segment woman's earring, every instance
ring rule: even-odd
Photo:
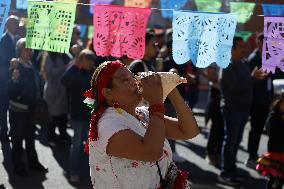
[[[119,103],[115,102],[113,102],[113,107],[117,113],[122,114],[123,113],[123,109],[121,109]]]

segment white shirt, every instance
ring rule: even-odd
[[[106,153],[108,142],[111,137],[120,131],[126,130],[130,129],[141,136],[145,136],[146,128],[142,126],[142,122],[149,122],[149,116],[146,107],[139,107],[140,112],[145,115],[144,121],[140,122],[138,119],[124,111],[120,114],[113,108],[108,108],[102,116],[98,123],[98,141],[90,141],[89,146],[89,160],[92,184],[95,189],[111,189],[115,188],[122,189],[155,189],[159,187],[160,183],[160,179],[155,162],[149,162],[132,160],[110,156]],[[172,152],[169,144],[167,140],[164,141],[164,152],[159,161],[159,165],[164,178],[169,165],[172,161]]]

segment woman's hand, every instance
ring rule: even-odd
[[[260,68],[259,70],[256,66],[255,69],[252,71],[251,76],[256,79],[258,80],[262,80],[266,78],[268,75],[268,73],[267,73]]]
[[[154,162],[159,160],[163,154],[163,149],[165,138],[165,124],[163,116],[165,116],[162,113],[156,112],[156,115],[149,115],[149,121],[148,126],[145,133],[143,137],[139,135],[133,131],[129,130],[122,131],[114,135],[109,141],[107,149],[108,149],[107,153],[112,156],[144,161]],[[160,75],[154,73],[141,79],[139,83],[143,87],[142,96],[151,104],[159,104],[163,102],[163,93],[161,80]]]
[[[159,74],[155,73],[152,74],[141,79],[141,83],[143,90],[142,95],[145,100],[149,102],[149,104],[163,103],[163,92],[161,78]]]
[[[192,112],[181,96],[177,88],[175,88],[169,93],[168,98],[169,98],[177,113],[177,115],[178,119],[175,118],[165,117],[166,137],[170,139],[179,140],[186,140],[194,137],[199,133],[199,129],[197,125],[197,123],[194,117]]]

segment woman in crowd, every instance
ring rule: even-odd
[[[275,100],[272,107],[272,110],[269,115],[267,121],[267,128],[269,137],[268,144],[268,152],[263,155],[258,161],[258,164],[256,168],[262,175],[269,177],[269,181],[267,185],[266,189],[282,189],[284,181],[284,142],[283,138],[284,128],[284,91],[283,91],[280,98]]]
[[[70,141],[70,137],[67,133],[66,128],[67,130],[67,117],[68,109],[67,94],[66,87],[62,85],[61,80],[62,75],[65,71],[69,61],[65,61],[63,54],[53,52],[49,52],[45,62],[44,63],[44,71],[46,79],[44,90],[44,97],[48,105],[49,111],[51,117],[52,123],[49,125],[48,132],[49,145],[55,145],[56,140],[56,136],[55,129],[57,125],[60,133],[59,139],[63,141]]]
[[[110,61],[102,64],[97,68],[93,75],[91,85],[92,89],[88,92],[88,96],[95,99],[94,107],[91,118],[88,143],[85,150],[89,152],[89,156],[91,171],[91,176],[93,187],[97,189],[106,188],[121,188],[125,189],[152,188],[165,188],[165,183],[183,188],[189,188],[185,172],[179,172],[177,176],[169,176],[175,171],[172,161],[172,153],[167,139],[182,140],[186,140],[195,137],[199,132],[196,121],[190,109],[185,103],[176,87],[168,96],[177,112],[178,119],[165,116],[165,108],[163,103],[161,79],[158,74],[154,74],[142,79],[140,85],[135,79],[132,73],[121,63],[117,61]],[[136,108],[142,97],[149,102],[149,108],[144,107]]]
[[[211,120],[211,124],[207,145],[206,147],[207,151],[207,157],[210,165],[219,166],[221,162],[221,154],[222,146],[224,135],[224,121],[220,106],[221,100],[221,89],[220,80],[219,76],[221,71],[219,67],[215,64],[208,66],[207,71],[204,75],[207,78],[209,82],[209,87],[208,102],[206,110],[206,115],[205,119],[207,124],[210,118]]]
[[[147,31],[145,37],[145,51],[143,59],[139,60],[135,60],[129,64],[129,69],[135,74],[137,74],[139,72],[153,71],[157,71],[155,67],[155,64],[156,58],[158,54],[158,48],[157,44],[156,37],[155,33],[152,31]]]
[[[23,140],[25,140],[25,145],[27,154],[27,158],[29,169],[42,172],[47,172],[47,168],[40,164],[35,147],[35,126],[32,120],[34,116],[33,112],[36,105],[36,101],[40,98],[40,77],[38,72],[30,61],[33,53],[31,49],[25,48],[26,40],[25,38],[21,38],[16,45],[16,52],[19,58],[17,59],[12,59],[11,64],[9,85],[8,89],[9,95],[9,112],[10,130],[10,134],[12,142],[12,160],[14,167],[14,172],[21,176],[27,176],[28,174],[25,164],[23,160]]]

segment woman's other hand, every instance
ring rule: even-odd
[[[176,97],[180,94],[177,88],[175,88],[169,93],[168,98],[171,99],[178,98]]]

